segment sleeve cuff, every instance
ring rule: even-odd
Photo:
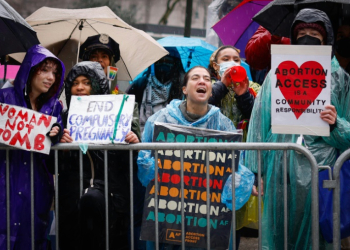
[[[51,128],[50,130],[54,127],[57,126],[59,127],[59,133],[58,131],[57,135],[51,137],[49,134],[50,134],[50,131],[49,131],[46,135],[50,137],[52,144],[55,144],[59,142],[62,137],[63,134],[63,130],[60,124],[58,123],[54,123]]]

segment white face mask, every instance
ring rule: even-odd
[[[229,68],[233,67],[234,66],[240,66],[240,64],[234,61],[227,61],[229,62],[224,62],[220,64],[217,64],[220,66],[220,70],[219,72],[220,78],[222,76],[225,71]]]

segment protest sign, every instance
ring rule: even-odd
[[[0,106],[0,143],[1,143],[28,151],[32,151],[49,154],[51,145],[51,140],[46,134],[50,131],[52,126],[57,120],[57,118],[18,106],[1,103]]]
[[[184,176],[183,180],[184,186],[184,204],[185,242],[186,246],[201,247],[206,248],[207,234],[207,210],[206,206],[207,194],[207,181],[206,150],[184,150]],[[180,150],[158,150],[158,156],[159,178],[158,204],[159,234],[159,242],[180,245],[182,236],[181,227],[182,220],[181,215],[182,208],[181,201],[181,175]],[[221,196],[225,182],[231,173],[232,158],[234,157],[236,169],[238,167],[239,155],[237,150],[233,156],[231,150],[225,151],[212,151],[210,150],[208,154],[209,158],[210,194],[210,205],[209,209],[210,219],[210,240],[212,248],[220,248],[227,249],[229,242],[232,215],[230,210],[221,202]],[[156,123],[154,129],[153,142],[193,142],[197,143],[206,142],[241,142],[242,138],[242,133],[227,132],[160,123]],[[154,208],[155,204],[154,195],[155,192],[154,181],[151,181],[146,190],[141,235],[141,240],[155,241],[155,212]]]
[[[320,118],[320,113],[326,105],[330,105],[331,75],[331,46],[313,46],[291,45],[272,45],[271,49],[272,59],[271,71],[270,75],[271,79],[271,115],[272,133],[281,134],[299,134],[325,136],[329,136],[329,124],[324,121]]]
[[[131,124],[133,116],[135,97],[132,95],[92,95],[88,96],[72,96],[68,118],[67,122],[67,126],[70,131],[71,136],[75,142],[97,144],[125,143],[125,137],[131,129]]]

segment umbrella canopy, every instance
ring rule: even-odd
[[[36,32],[26,22],[8,3],[3,0],[0,0],[0,53],[0,57],[9,54],[17,52],[24,52],[34,45],[39,44],[38,37],[37,39]]]
[[[157,42],[169,51],[176,49],[181,59],[183,67],[186,72],[191,68],[198,65],[206,67],[208,66],[210,57],[213,52],[218,48],[200,39],[195,38],[179,37],[170,36],[157,40]]]
[[[248,41],[253,35],[260,25],[252,20],[252,17],[257,13],[265,6],[273,0],[244,0],[235,8],[218,22],[213,26],[213,28],[220,38],[224,45],[231,45],[236,47],[241,50],[241,57],[245,58],[244,50]]]
[[[286,37],[290,37],[290,30],[294,19],[299,10],[305,8],[313,8],[321,10],[325,12],[329,17],[335,30],[339,23],[339,19],[350,16],[350,0],[275,0],[266,6],[258,13],[253,17],[253,20],[261,25],[268,30],[271,34]]]
[[[146,33],[131,26],[126,23],[121,19],[109,8],[105,6],[103,7],[84,9],[63,9],[43,7],[39,9],[25,19],[35,30],[42,45],[47,48],[61,59],[64,63],[68,72],[77,62],[77,56],[79,47],[88,37],[103,33],[108,35],[119,44],[120,54],[120,59],[117,63],[118,71],[118,80],[131,80],[146,68],[167,54],[169,53]],[[14,56],[16,60],[19,56]]]

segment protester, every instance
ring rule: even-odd
[[[194,127],[212,129],[224,131],[235,131],[235,128],[233,124],[228,118],[223,115],[217,107],[208,104],[208,101],[211,95],[212,86],[210,78],[210,73],[206,68],[199,66],[195,66],[186,73],[182,87],[183,94],[186,96],[186,100],[172,100],[170,104],[153,115],[147,120],[143,134],[142,139],[143,142],[152,142],[154,125],[157,122],[168,123]],[[147,186],[152,179],[154,179],[154,158],[151,158],[151,150],[140,150],[137,161],[139,169],[138,175],[140,180],[144,186]],[[167,244],[161,244],[159,249],[180,249],[180,245],[172,248]],[[148,249],[154,249],[154,242],[147,242]]]
[[[103,69],[106,76],[108,67],[116,64],[120,59],[120,55],[119,44],[107,35],[103,34],[97,35],[88,37],[86,41],[82,44],[80,48],[79,57],[84,61],[88,61],[99,62]],[[137,99],[135,99],[135,104],[133,116],[132,129],[137,135],[139,139],[141,136],[139,120],[139,108]],[[117,76],[116,78],[109,87],[109,93],[116,94],[125,94],[117,87]]]
[[[256,94],[259,90],[260,86],[253,82],[249,81],[247,76],[242,82],[237,82],[237,80],[231,78],[230,69],[233,66],[242,64],[238,49],[229,45],[221,47],[213,53],[210,59],[209,69],[214,83],[212,89],[212,95],[209,100],[210,104],[220,107],[221,112],[231,120],[238,129],[244,129],[243,141],[245,141],[248,125]]]
[[[105,34],[101,34],[97,35],[88,37],[86,41],[80,46],[79,54],[79,58],[85,61],[90,61],[99,62],[102,67],[104,71],[105,75],[107,75],[108,66],[112,66],[116,64],[120,59],[120,55],[119,44],[107,35]],[[116,85],[116,81],[110,87],[110,92],[115,89]]]
[[[338,154],[350,147],[349,128],[350,111],[348,107],[350,102],[349,90],[349,77],[340,66],[335,56],[332,60],[331,91],[331,105],[326,105],[320,116],[322,120],[330,124],[330,137],[304,136],[305,143],[316,159],[318,165],[324,165],[333,166]],[[288,249],[311,249],[311,196],[310,192],[311,180],[311,167],[306,157],[293,151],[287,151],[288,173],[287,177],[288,191],[288,243]],[[262,235],[262,244],[265,249],[283,249],[284,245],[283,199],[279,196],[283,191],[283,151],[263,151],[261,164],[264,183],[264,194],[263,198],[264,206],[262,221],[262,228],[266,229]],[[271,71],[267,76],[257,97],[251,118],[247,142],[290,142],[297,143],[298,134],[272,134],[271,127]],[[302,45],[333,45],[334,41],[331,23],[328,17],[324,12],[313,9],[303,9],[297,15],[291,28],[291,43]],[[255,151],[246,152],[245,163],[253,172],[257,173],[258,155]],[[253,190],[257,195],[256,186]],[[321,248],[323,248],[323,241],[321,240]]]
[[[340,65],[349,75],[350,73],[350,20],[344,20],[341,26],[337,29],[335,47],[335,54]]]
[[[134,95],[140,111],[140,121],[141,133],[148,118],[159,110],[163,108],[174,99],[182,99],[181,84],[181,80],[184,74],[184,72],[179,53],[175,50],[168,48],[166,48],[170,54],[162,58],[149,68],[142,77],[134,81],[126,91],[126,93]]]
[[[63,78],[65,69],[63,63],[49,51],[39,45],[35,45],[28,50],[14,82],[14,88],[0,89],[0,102],[30,109],[48,115],[57,117],[57,123],[54,124],[49,134],[52,143],[58,142],[62,135],[61,116],[60,116],[62,108],[58,100],[58,95],[63,85]],[[6,151],[1,151],[0,156],[1,162],[0,171],[0,249],[28,249],[31,245],[31,187],[30,183],[31,169],[31,152],[20,150],[9,150],[9,159],[6,159]],[[52,176],[48,171],[45,163],[46,155],[38,153],[33,153],[34,195],[35,200],[34,207],[34,224],[35,240],[34,238],[35,249],[46,250],[47,239],[46,236],[46,231],[49,221],[49,213],[53,199],[54,189]],[[9,179],[10,183],[10,230],[11,234],[10,238],[11,246],[7,247],[6,198],[6,160],[10,161],[9,165],[10,173]]]
[[[62,168],[67,169],[59,177],[65,176],[67,181],[75,180],[74,191],[66,186],[61,188],[66,191],[60,197],[67,196],[71,198],[71,203],[65,201],[66,208],[61,207],[60,211],[64,212],[66,220],[62,220],[66,229],[75,227],[77,210],[79,214],[78,227],[79,233],[73,234],[72,229],[65,234],[66,238],[63,241],[68,244],[72,237],[80,234],[79,249],[105,249],[105,225],[104,172],[104,155],[103,151],[96,150],[90,151],[83,157],[84,175],[84,193],[79,200],[78,166],[79,162],[78,154],[71,152],[67,152],[69,155],[64,162]],[[129,155],[122,151],[108,150],[109,181],[108,188],[110,194],[109,199],[109,225],[110,245],[111,249],[117,249],[128,248],[128,242],[130,226],[130,202]],[[81,62],[74,66],[67,76],[66,81],[66,92],[67,102],[69,109],[72,95],[82,96],[86,95],[103,94],[108,94],[108,81],[105,77],[103,69],[98,62]],[[144,194],[144,190],[136,177],[136,168],[133,183],[134,192],[135,232],[135,245],[136,249],[143,249],[142,243],[139,239],[139,235],[142,212]],[[138,143],[139,139],[136,133],[130,131],[126,136],[125,141],[129,143]],[[65,210],[70,207],[72,212],[65,214]],[[136,157],[133,166],[136,167]],[[136,123],[139,118],[135,117]]]

